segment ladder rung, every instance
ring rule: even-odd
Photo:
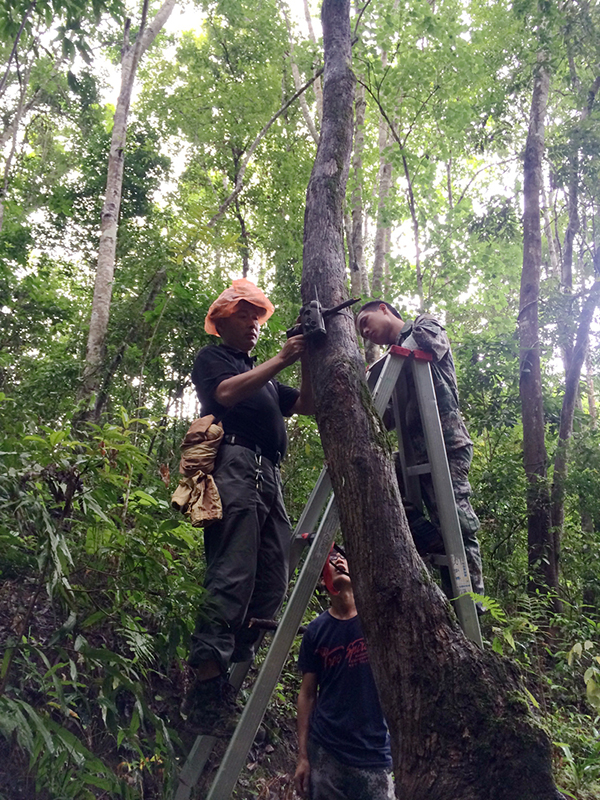
[[[431,473],[431,467],[429,463],[423,463],[425,464],[414,465],[416,466],[407,467],[406,471],[408,476],[414,476]]]

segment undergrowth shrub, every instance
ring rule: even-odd
[[[36,785],[58,798],[92,798],[99,789],[115,797],[139,798],[152,786],[151,797],[167,796],[172,783],[178,737],[170,716],[181,700],[184,661],[196,614],[204,603],[201,533],[170,509],[167,468],[160,473],[145,454],[153,424],[130,417],[123,410],[121,424],[90,428],[86,435],[74,437],[65,429],[36,428],[34,421],[22,418],[3,439],[3,467],[0,476],[0,574],[3,579],[3,608],[16,608],[16,614],[0,616],[0,636],[4,652],[0,670],[0,733],[28,753]]]

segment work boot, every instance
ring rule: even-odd
[[[420,510],[410,503],[403,500],[405,512],[417,551],[423,557],[430,554],[438,553],[443,554],[445,551],[443,540],[436,526],[427,519]]]
[[[220,675],[208,680],[200,681],[196,679],[190,688],[183,701],[180,710],[182,716],[197,735],[210,735],[218,737],[226,737],[231,735],[235,729],[237,722],[238,707],[235,698],[235,690],[225,677]]]

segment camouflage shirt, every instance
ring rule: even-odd
[[[472,442],[459,409],[458,389],[455,368],[448,337],[442,324],[430,314],[421,314],[412,322],[407,323],[398,336],[397,344],[412,350],[417,349],[433,354],[431,365],[433,381],[447,453],[473,443]],[[408,384],[408,393],[405,411],[405,421],[410,434],[415,456],[426,457],[425,440],[420,418],[413,378],[409,375]]]

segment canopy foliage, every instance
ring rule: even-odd
[[[309,36],[301,5],[287,0],[199,0],[158,37],[140,67],[128,129],[115,277],[102,385],[107,400],[100,424],[73,432],[90,310],[124,18],[138,19],[141,6],[95,0],[13,0],[0,7],[0,51],[7,71],[0,88],[0,423],[0,636],[4,652],[0,675],[0,753],[12,753],[30,797],[169,797],[184,747],[177,730],[177,707],[186,682],[184,662],[195,613],[203,605],[201,535],[170,509],[182,435],[199,410],[189,381],[194,355],[209,339],[202,324],[212,298],[244,270],[268,292],[276,307],[255,350],[260,360],[275,354],[299,307],[305,194],[316,148],[299,102],[291,103],[257,142],[263,128],[297,91],[294,68],[305,84],[321,66],[320,43]],[[569,455],[559,581],[564,611],[551,618],[545,597],[528,595],[526,482],[523,470],[516,329],[522,256],[522,163],[539,41],[549,41],[551,81],[544,157],[543,262],[540,308],[546,441],[551,462],[556,449],[568,354],[581,310],[597,272],[600,143],[598,10],[594,4],[373,0],[356,10],[353,67],[367,99],[360,168],[351,170],[347,196],[349,217],[354,186],[362,191],[366,264],[372,264],[377,225],[390,230],[383,275],[384,296],[409,317],[424,308],[443,318],[454,345],[463,411],[476,447],[471,473],[491,612],[483,622],[486,645],[516,660],[525,672],[534,703],[556,744],[557,781],[569,796],[587,800],[600,792],[600,746],[596,727],[600,704],[600,470],[595,400],[598,366],[597,327],[593,325]],[[289,514],[297,520],[323,462],[315,422],[290,420],[290,452],[282,471]],[[384,163],[391,169],[390,191],[382,204],[379,181]],[[318,128],[316,82],[303,95]],[[563,265],[572,231],[572,277],[569,285]],[[241,174],[241,189],[219,215]],[[290,38],[283,6],[293,11]],[[0,776],[0,795],[12,796]]]

